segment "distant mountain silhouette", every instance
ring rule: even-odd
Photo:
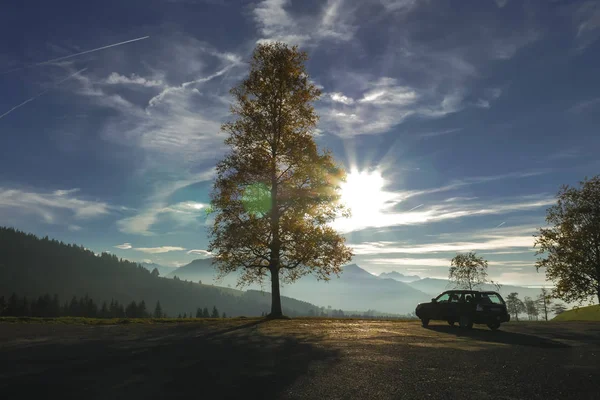
[[[161,265],[156,263],[151,263],[143,262],[139,264],[141,265],[145,268],[150,271],[152,271],[156,268],[158,270],[161,277],[165,277],[179,268],[175,267],[170,267]]]
[[[413,312],[417,303],[430,300],[431,296],[420,291],[405,283],[390,279],[383,279],[368,272],[355,264],[351,264],[344,267],[339,278],[333,276],[328,282],[318,281],[312,276],[307,276],[302,278],[294,284],[283,286],[282,291],[285,295],[299,299],[343,309],[355,309],[360,310],[371,309],[389,313],[404,314]]]
[[[449,290],[454,288],[453,284],[448,280],[435,278],[426,278],[409,283],[410,286],[434,297],[446,290]],[[492,285],[483,285],[480,290],[498,291],[505,299],[511,291],[519,293],[519,298],[523,299],[526,295],[535,299],[541,292],[540,289],[509,285],[502,285],[499,291]]]
[[[13,292],[31,299],[47,293],[52,295],[56,294],[64,301],[74,296],[81,297],[87,295],[97,302],[115,300],[123,304],[144,300],[151,310],[159,300],[164,311],[172,317],[180,313],[195,313],[197,307],[210,307],[214,305],[229,316],[258,316],[270,310],[270,295],[217,287],[174,279],[168,279],[154,276],[144,267],[136,263],[120,259],[113,254],[105,253],[98,256],[81,246],[67,244],[47,238],[41,238],[12,229],[0,227],[0,296],[9,297]],[[283,296],[282,305],[286,315],[307,315],[319,308],[315,305]]]
[[[396,271],[391,271],[393,272],[385,272],[380,274],[379,277],[385,279],[393,279],[398,281],[407,283],[419,280],[422,278],[416,275],[405,275]]]
[[[181,279],[197,282],[201,280],[203,284],[211,284],[224,283],[222,282],[216,282],[215,279],[217,271],[212,263],[214,259],[210,258],[206,258],[204,259],[197,259],[170,272],[166,277],[171,278],[176,276]],[[231,275],[227,281],[230,284],[233,277]]]
[[[343,267],[343,271],[339,278],[333,275],[328,282],[319,281],[312,275],[303,277],[294,283],[281,286],[281,293],[286,296],[324,306],[331,306],[335,309],[350,310],[375,310],[386,313],[403,314],[413,312],[417,303],[429,300],[431,296],[396,280],[379,278],[355,264],[351,264]],[[219,281],[214,280],[218,272],[212,264],[212,259],[197,259],[169,274],[168,277],[176,277],[197,282],[201,280],[203,284],[210,284],[235,287],[237,283],[238,273],[229,274]],[[249,290],[270,291],[270,281],[265,281],[262,288],[257,284],[248,285]]]

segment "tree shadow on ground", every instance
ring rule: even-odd
[[[526,346],[550,349],[551,348],[566,348],[571,347],[564,343],[543,337],[500,330],[494,331],[487,329],[462,329],[458,327],[439,325],[430,325],[429,329],[437,332],[454,335],[458,337],[471,338],[479,341],[504,344]]]
[[[132,340],[97,340],[80,343],[48,343],[16,349],[0,349],[0,356],[4,361],[0,369],[0,391],[8,398],[33,398],[39,395],[41,387],[50,397],[97,399],[129,399],[229,398],[266,399],[277,398],[289,386],[301,376],[311,373],[311,366],[327,365],[339,359],[338,352],[314,345],[315,338],[302,340],[291,336],[266,335],[253,328],[264,321],[253,321],[247,324],[202,335],[191,331],[159,337],[149,335]]]

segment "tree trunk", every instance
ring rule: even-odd
[[[271,312],[269,315],[270,318],[277,318],[283,316],[281,304],[280,290],[279,279],[279,270],[275,268],[271,268],[271,277],[272,289],[271,291],[272,295],[272,299]]]

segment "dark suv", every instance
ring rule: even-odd
[[[435,298],[429,303],[421,303],[417,305],[415,313],[421,320],[424,327],[428,326],[430,320],[443,320],[448,322],[452,326],[458,322],[460,327],[471,329],[474,324],[486,324],[490,329],[495,330],[499,328],[501,323],[510,321],[510,317],[507,311],[505,302],[499,293],[488,291],[456,290],[450,290],[444,292]]]

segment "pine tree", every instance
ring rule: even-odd
[[[138,314],[138,307],[136,302],[134,301],[133,301],[126,307],[125,312],[125,314],[127,318],[137,318]]]
[[[205,307],[203,310],[202,317],[205,318],[210,318],[210,314],[208,308]]]
[[[213,306],[212,315],[211,313],[211,318],[219,318],[219,313],[216,307],[217,306]]]
[[[225,312],[222,313],[222,318],[227,318],[227,317]]]
[[[160,301],[157,301],[153,315],[154,318],[161,318],[163,317],[163,313],[162,308],[160,304]]]
[[[148,317],[148,313],[146,307],[145,301],[143,300],[139,303],[138,308],[138,317],[141,318],[146,318]]]
[[[196,318],[202,318],[202,312],[201,308],[197,308],[196,315],[195,314]]]

